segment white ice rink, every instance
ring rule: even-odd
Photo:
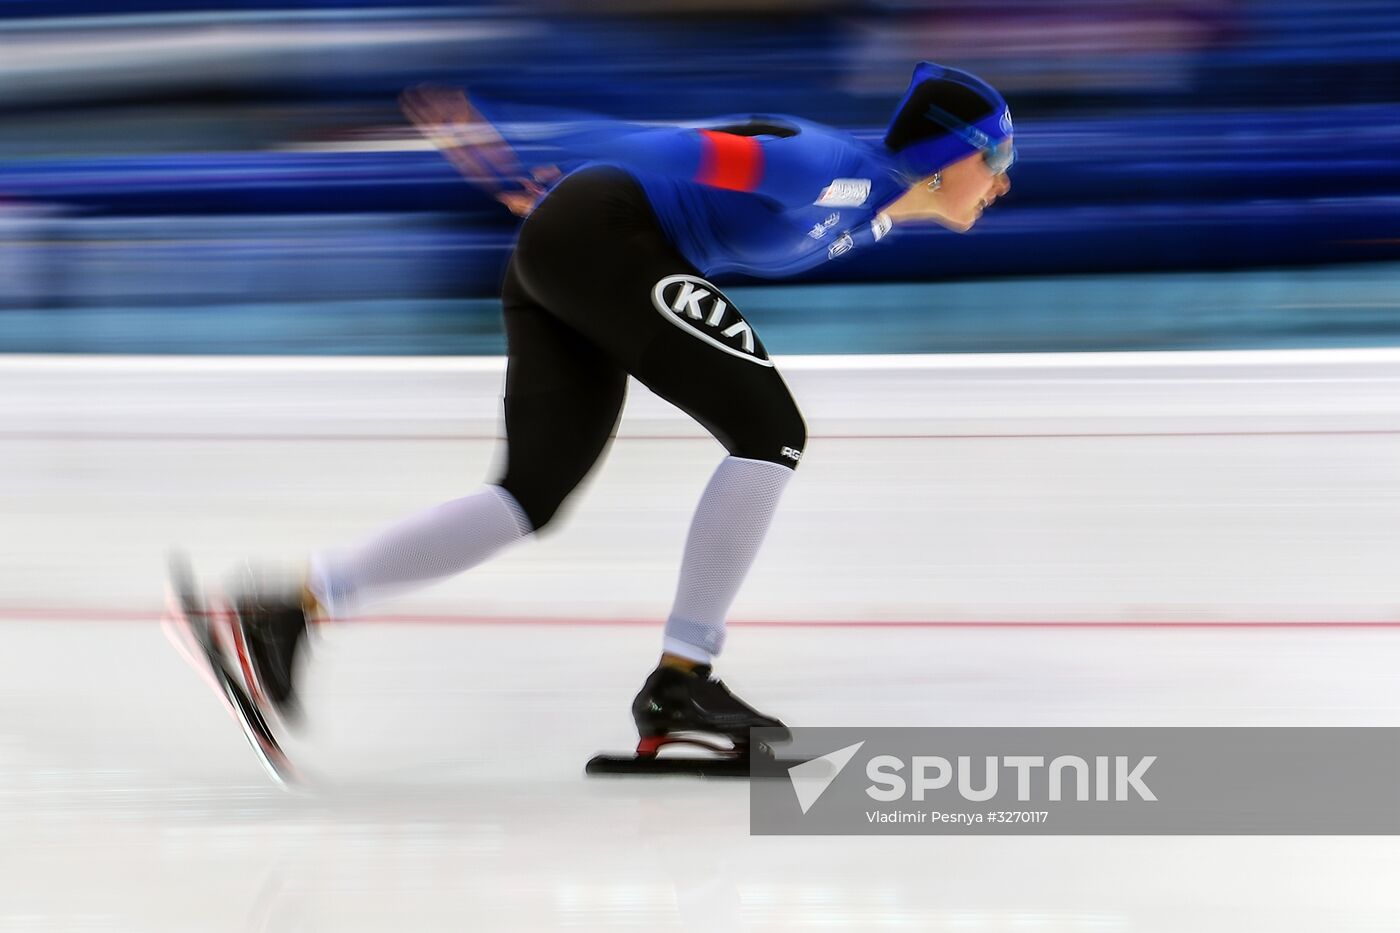
[[[721,448],[637,388],[610,456],[558,529],[469,575],[322,631],[307,678],[308,729],[290,747],[313,781],[297,796],[270,786],[228,716],[164,640],[159,623],[165,551],[179,543],[213,576],[248,556],[286,561],[477,485],[493,465],[501,372],[498,360],[0,358],[0,931],[304,931],[825,928],[996,931],[1394,930],[1400,927],[1400,840],[1386,837],[750,837],[745,783],[585,779],[581,765],[595,751],[629,747],[629,701],[654,660],[688,517]],[[813,435],[764,552],[740,600],[721,672],[745,698],[797,725],[1400,725],[1400,350],[781,360]]]

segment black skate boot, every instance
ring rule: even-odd
[[[295,674],[298,651],[307,632],[309,611],[314,607],[298,588],[270,587],[248,580],[233,601],[235,615],[233,630],[236,651],[253,699],[263,705],[270,705],[284,720],[296,722],[300,717],[295,688]]]
[[[166,629],[173,645],[211,687],[238,724],[270,777],[279,784],[287,787],[298,782],[297,774],[263,712],[263,701],[257,700],[247,646],[249,639],[226,598],[217,595],[211,603],[198,583],[188,558],[177,552],[170,557],[170,612]],[[241,678],[235,671],[240,667],[244,670]]]
[[[750,752],[749,728],[777,728],[785,731],[774,739],[786,739],[785,727],[779,720],[758,712],[733,694],[719,679],[711,677],[711,667],[704,665],[687,670],[661,665],[649,676],[633,703],[632,710],[640,738],[636,753],[639,758],[653,757],[663,745],[682,742],[712,749],[728,757],[747,760]]]

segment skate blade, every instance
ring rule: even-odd
[[[206,607],[188,562],[182,555],[173,555],[170,562],[170,594],[167,634],[178,651],[222,701],[225,708],[239,725],[264,770],[278,786],[288,789],[300,782],[298,776],[259,708],[226,665],[211,624],[212,614]]]
[[[757,752],[752,754],[724,755],[719,756],[685,755],[668,756],[652,755],[621,755],[599,754],[590,759],[585,767],[585,774],[599,776],[684,776],[706,778],[723,778],[764,779],[786,777],[790,768],[806,763],[805,759],[784,759]]]
[[[743,757],[673,757],[599,754],[589,760],[585,767],[585,773],[589,775],[638,776],[663,776],[668,775],[707,778],[749,778],[751,769],[750,759]]]

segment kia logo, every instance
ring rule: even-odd
[[[749,325],[716,286],[696,276],[680,274],[663,277],[652,289],[652,304],[667,320],[705,342],[733,356],[768,367],[773,365]]]

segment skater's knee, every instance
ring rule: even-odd
[[[769,461],[795,469],[799,464],[806,446],[807,432],[805,422],[796,405],[789,399],[785,405],[774,405],[746,421],[743,426],[721,438],[731,455],[747,459]]]
[[[539,532],[555,518],[568,494],[571,490],[544,482],[530,480],[508,474],[497,483],[503,489],[516,501],[528,520],[533,532]]]

